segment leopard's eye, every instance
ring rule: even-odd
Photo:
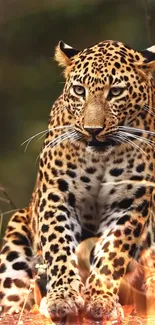
[[[85,95],[85,88],[83,86],[79,85],[74,85],[73,88],[73,90],[76,95],[84,97]]]
[[[110,97],[114,97],[118,96],[122,94],[124,90],[124,88],[120,87],[112,87],[109,92]]]

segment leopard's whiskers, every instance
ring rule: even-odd
[[[28,146],[33,139],[40,135],[41,135],[39,139],[37,140],[39,140],[43,137],[49,132],[55,130],[57,130],[67,128],[71,128],[74,126],[72,125],[65,125],[56,127],[52,128],[49,128],[39,132],[36,134],[32,136],[23,142],[21,145],[22,147],[25,143],[26,145],[24,151],[25,153],[27,149],[28,147]]]
[[[72,132],[75,132],[71,130],[72,131],[68,131],[64,133],[62,133],[55,138],[51,140],[51,141],[46,144],[45,145],[42,150],[37,157],[35,162],[36,164],[39,158],[48,147],[53,148],[56,146],[57,146],[65,140],[70,139],[71,135],[72,137]]]
[[[111,137],[111,139],[118,143],[122,143],[121,144],[125,142],[122,142],[122,138],[117,134],[115,134],[115,135]]]
[[[13,212],[19,211],[19,207],[18,209],[13,209],[3,212],[3,216],[8,214],[11,213],[15,213]]]
[[[72,136],[72,132],[75,132],[73,131],[68,131],[66,132],[61,134],[55,138],[50,141],[45,147],[46,148],[50,147],[52,148],[58,145],[63,141],[70,138]]]
[[[140,133],[144,133],[155,136],[155,132],[143,129],[133,127],[122,125],[124,126],[118,126],[118,130],[123,131],[125,130],[131,132],[135,133],[134,132],[142,134]]]
[[[119,131],[120,137],[127,142],[127,143],[132,145],[132,147],[133,147],[139,151],[140,152],[141,152],[146,156],[147,156],[146,152],[140,147],[130,139],[129,138],[126,134],[126,132],[123,132]]]
[[[48,131],[48,129],[41,131],[34,135],[29,138],[23,142],[21,144],[22,147],[25,143],[26,145],[24,151],[25,153],[26,151],[28,147],[28,146],[33,139],[42,134],[43,134],[43,137]]]
[[[115,181],[102,182],[102,185],[116,185],[116,186],[125,184],[129,184],[138,185],[136,186],[142,185],[149,186],[155,188],[155,183],[150,181],[142,180],[138,181],[140,180],[135,180],[125,179],[127,180]]]
[[[130,137],[131,137],[136,140],[144,143],[150,147],[152,147],[152,145],[155,145],[155,141],[145,138],[146,137],[136,135],[128,132],[120,131],[119,130],[120,134],[129,136]]]
[[[155,116],[155,111],[151,111],[154,110],[155,110],[155,108],[153,107],[148,106],[150,105],[145,104],[144,106],[144,110],[151,114],[151,115]]]
[[[75,131],[73,131],[70,141],[70,143],[72,143],[76,142],[76,141],[81,139],[82,137],[80,134]]]

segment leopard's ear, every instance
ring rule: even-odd
[[[55,50],[55,59],[59,64],[61,66],[66,67],[70,65],[71,63],[71,59],[72,57],[80,52],[79,50],[73,48],[67,44],[62,41],[60,41],[57,46]]]
[[[150,62],[155,61],[155,45],[152,46],[142,51],[141,50],[141,54],[142,54],[144,58],[144,62],[146,63]]]
[[[147,75],[151,78],[153,84],[155,87],[155,45],[152,46],[141,52],[145,58],[145,62],[143,65],[143,69]]]
[[[144,72],[144,77],[151,79],[153,82],[154,85],[155,83],[155,45],[152,46],[140,52],[142,55],[142,62],[138,62],[136,63],[137,67],[139,67],[142,72],[143,74]]]

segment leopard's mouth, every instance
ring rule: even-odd
[[[115,140],[114,135],[109,135],[111,134],[104,136],[104,138],[102,138],[102,141],[98,139],[96,138],[98,137],[93,136],[91,140],[88,141],[88,145],[89,147],[93,147],[101,149],[107,149],[108,147],[112,147],[117,145],[117,141]]]
[[[83,141],[88,147],[100,150],[105,150],[111,147],[117,146],[119,143],[118,139],[114,137],[116,136],[117,132],[113,132],[105,135],[103,136],[101,136],[93,134],[88,139],[88,135],[87,137],[78,130],[79,131],[76,131],[79,137],[79,139]]]
[[[106,139],[102,141],[97,140],[99,139],[94,138],[90,141],[88,141],[88,146],[92,147],[101,148],[106,148],[110,146],[114,146],[116,145],[116,141],[113,139],[109,137],[110,138],[106,137],[108,138],[104,138]]]

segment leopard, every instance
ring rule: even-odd
[[[0,307],[2,313],[14,313],[22,309],[29,310],[34,303],[34,292],[32,284],[35,274],[34,269],[39,251],[44,266],[47,281],[46,294],[43,300],[45,308],[40,309],[52,319],[61,319],[68,316],[77,315],[84,310],[87,316],[96,320],[117,320],[121,323],[123,319],[123,309],[119,299],[119,290],[122,279],[126,276],[129,267],[134,259],[147,270],[143,285],[146,296],[154,295],[155,265],[155,227],[155,143],[154,139],[155,135],[155,45],[141,51],[136,50],[119,41],[107,40],[79,51],[60,40],[55,50],[55,59],[62,68],[65,81],[64,87],[61,94],[52,107],[49,119],[48,128],[40,154],[37,178],[32,198],[28,207],[15,212],[8,223],[0,256]],[[82,281],[79,269],[77,250],[81,242],[91,238],[96,238],[89,252],[90,267],[86,280]]]

